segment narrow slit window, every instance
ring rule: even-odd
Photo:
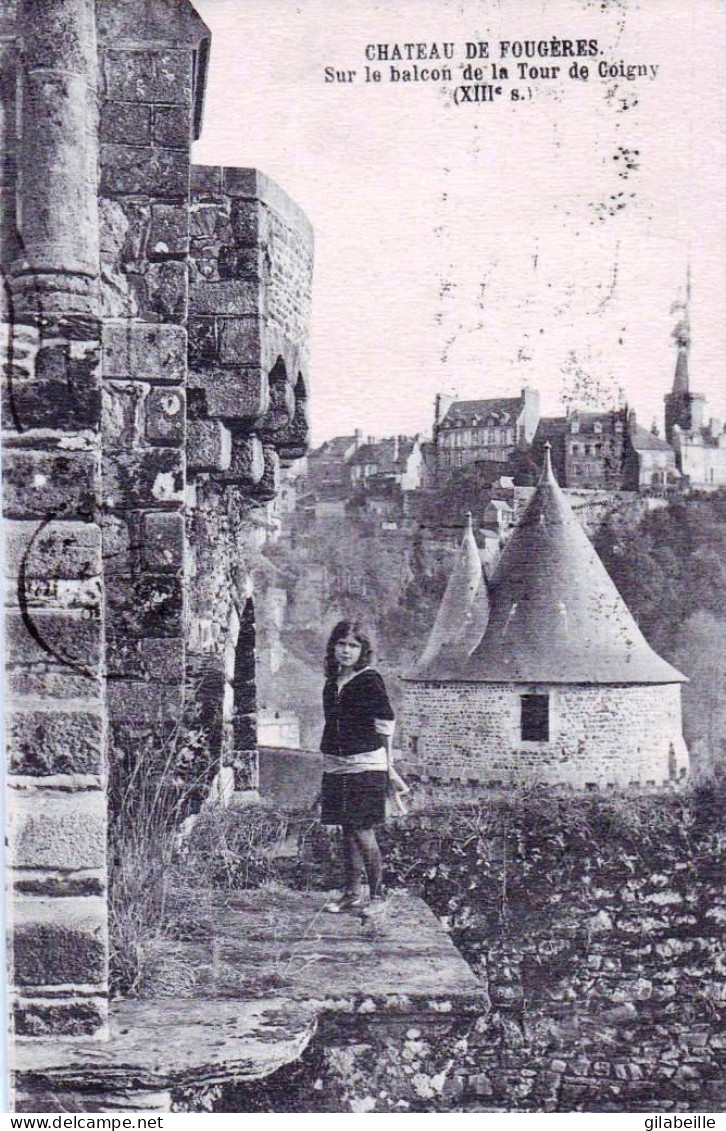
[[[521,697],[521,741],[531,741],[548,742],[550,735],[549,700],[549,695],[528,694]]]

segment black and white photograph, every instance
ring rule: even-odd
[[[182,1119],[265,1114],[504,1114],[612,1113],[647,1131],[717,1131],[726,1099],[726,249],[722,215],[726,165],[726,11],[720,0],[110,0],[0,0],[0,201],[5,794],[6,1111],[27,1116],[24,1127],[174,1128]]]

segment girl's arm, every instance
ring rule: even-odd
[[[378,673],[372,673],[373,681],[371,708],[374,718],[374,724],[377,734],[381,737],[382,743],[387,752],[389,766],[393,764],[393,737],[395,725],[395,717],[383,680]]]
[[[395,724],[393,720],[381,719],[376,718],[374,723],[377,734],[381,737],[381,743],[386,750],[389,767],[393,764],[393,736]]]

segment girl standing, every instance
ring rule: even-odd
[[[368,882],[371,901],[363,914],[375,915],[384,905],[381,856],[373,827],[384,820],[389,767],[391,763],[394,716],[382,678],[370,665],[372,654],[370,636],[357,620],[342,620],[334,627],[327,645],[323,699],[325,726],[321,744],[324,760],[322,791],[322,823],[342,826],[345,873],[345,887],[341,898],[328,904],[325,910],[335,913],[362,908],[361,875],[364,869]]]

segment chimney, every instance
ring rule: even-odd
[[[393,439],[394,440],[393,453],[393,459],[394,463],[398,462],[400,450],[400,435],[395,435]]]
[[[521,399],[523,403],[522,416],[522,437],[526,445],[530,445],[538,428],[540,416],[539,391],[526,386],[521,391]]]

